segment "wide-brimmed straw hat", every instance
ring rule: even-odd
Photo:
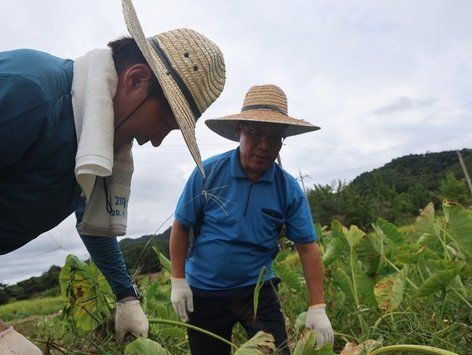
[[[261,122],[282,124],[287,126],[284,135],[287,137],[321,129],[313,125],[307,121],[291,117],[288,115],[286,94],[277,85],[266,85],[254,86],[250,88],[245,97],[242,108],[240,113],[213,119],[209,119],[205,121],[206,125],[213,131],[223,137],[235,141],[239,140],[236,134],[239,122]]]
[[[203,173],[201,158],[195,135],[195,125],[197,120],[206,109],[218,98],[222,91],[225,83],[225,67],[223,55],[218,46],[201,34],[191,29],[178,29],[165,32],[149,38],[145,37],[131,0],[122,0],[124,17],[129,31],[158,80],[167,99],[190,152],[201,172]]]

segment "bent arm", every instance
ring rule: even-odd
[[[315,242],[303,244],[295,244],[297,250],[300,256],[301,263],[308,289],[310,306],[322,303],[324,303],[323,288],[323,272],[320,253]]]
[[[103,274],[110,285],[117,300],[130,296],[135,296],[135,292],[133,286],[132,281],[125,264],[123,256],[119,248],[119,245],[116,237],[108,237],[86,236],[80,235],[92,259],[99,269]]]
[[[172,277],[177,278],[185,278],[185,265],[189,243],[189,229],[177,220],[174,220],[170,236],[170,255],[172,267]]]

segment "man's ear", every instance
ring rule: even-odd
[[[150,67],[144,64],[135,64],[126,70],[123,77],[125,86],[129,91],[141,90],[145,89],[146,94],[148,89],[151,78],[152,73]]]

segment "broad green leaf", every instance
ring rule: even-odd
[[[357,306],[363,305],[367,305],[373,308],[377,308],[377,304],[374,293],[374,281],[369,277],[366,274],[361,268],[359,264],[355,263],[353,270],[353,284],[355,288],[357,294],[359,298],[359,305]]]
[[[418,238],[425,234],[434,235],[434,230],[433,226],[435,222],[435,214],[434,205],[430,202],[421,212],[417,218],[415,223],[413,227],[413,235]]]
[[[130,343],[125,347],[124,354],[127,355],[170,355],[170,352],[165,349],[158,343],[149,339],[143,338],[138,338]]]
[[[395,274],[389,275],[383,278],[375,284],[374,292],[378,305],[379,309],[385,313],[390,312],[394,310],[402,303],[405,286],[405,281],[407,276],[408,268],[406,265],[401,271]]]
[[[384,255],[384,237],[382,234],[374,233],[370,233],[368,236],[368,238],[372,246],[379,255],[380,256]]]
[[[85,263],[79,260],[76,256],[67,255],[66,262],[59,275],[59,281],[62,295],[66,298],[66,304],[64,310],[64,315],[69,317],[75,326],[86,331],[93,329],[99,323],[111,316],[111,312],[114,302],[114,297],[110,287],[102,273],[97,268],[94,263]]]
[[[315,349],[316,345],[316,340],[315,333],[312,331],[308,331],[308,332],[302,335],[301,339],[298,340],[294,351],[293,355],[310,355],[314,354]]]
[[[260,331],[255,335],[248,341],[241,346],[233,355],[256,355],[273,353],[276,351],[275,340],[271,334]]]
[[[346,234],[344,232],[344,236],[348,242],[351,248],[352,249],[353,249],[358,246],[359,243],[362,238],[365,234],[365,233],[356,226],[352,225]]]
[[[405,237],[396,226],[389,222],[381,218],[378,218],[377,222],[374,226],[374,230],[378,233],[382,233],[387,239],[391,241],[395,244],[400,244],[404,242],[405,241]]]
[[[303,288],[303,286],[300,280],[298,273],[290,269],[291,268],[286,265],[282,264],[274,264],[274,270],[277,275],[281,280],[281,281],[294,290],[298,291],[296,292],[301,292]]]
[[[461,264],[454,268],[449,269],[440,271],[434,273],[427,279],[423,283],[418,291],[420,296],[429,296],[439,291],[445,290],[446,288],[460,272],[465,264]]]
[[[322,257],[322,259],[323,267],[326,268],[332,263],[336,260],[341,259],[342,259],[344,255],[344,251],[345,247],[347,244],[345,240],[340,238],[336,238],[331,240],[328,245],[326,251]]]
[[[301,313],[297,316],[295,323],[295,329],[298,331],[302,331],[305,327],[307,313],[306,311]]]
[[[278,263],[289,266],[290,267],[294,267],[298,265],[300,265],[300,258],[298,252],[290,252],[284,259],[278,262]]]
[[[325,345],[319,349],[316,348],[316,336],[314,331],[309,331],[302,335],[301,339],[297,343],[293,355],[337,355],[333,350],[332,346],[329,344]]]
[[[323,240],[327,233],[326,232],[326,226],[322,226],[318,223],[314,223],[316,224],[314,225],[316,234],[317,234],[318,242],[322,240]]]
[[[367,275],[372,275],[376,274],[379,266],[380,260],[380,254],[377,252],[372,243],[371,240],[372,235],[368,235],[365,239],[364,237],[359,244],[357,251],[358,258],[363,264],[365,267]]]
[[[348,232],[347,228],[342,225],[339,221],[335,220],[333,220],[331,224],[331,237],[333,238],[340,239],[344,239],[345,237],[344,235]]]
[[[334,280],[335,284],[339,287],[349,300],[354,300],[354,294],[353,285],[351,280],[349,276],[346,272],[346,271],[340,268],[338,268],[335,273],[334,276]]]
[[[457,246],[457,249],[463,253],[467,262],[472,262],[472,211],[466,209],[460,206],[450,205],[444,202],[443,207],[444,214],[447,222],[447,230],[450,239],[452,239]]]
[[[165,270],[170,273],[172,272],[171,262],[170,261],[164,254],[160,252],[159,248],[155,246],[153,246],[154,251],[155,251],[160,262],[160,263]]]

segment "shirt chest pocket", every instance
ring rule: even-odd
[[[276,237],[280,233],[285,222],[285,219],[282,213],[276,210],[272,209],[265,208],[261,208],[262,222],[262,228],[267,232],[272,234],[276,233]]]

